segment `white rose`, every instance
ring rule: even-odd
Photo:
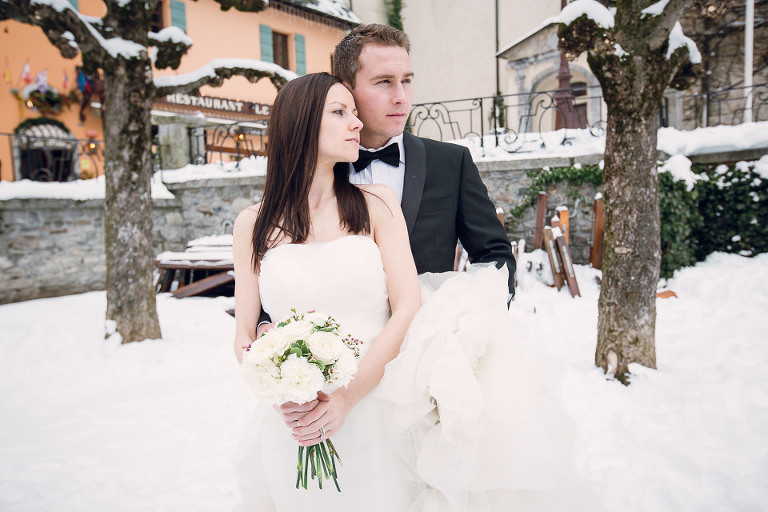
[[[258,364],[273,358],[274,356],[283,354],[290,344],[292,340],[288,337],[279,329],[273,328],[264,335],[256,340],[252,342],[250,349],[243,354],[243,359]]]
[[[292,322],[278,329],[284,337],[288,338],[291,342],[299,340],[307,340],[308,338],[315,330],[314,326],[309,322],[305,320]]]
[[[304,320],[309,322],[317,326],[324,326],[328,320],[329,316],[319,312],[314,312],[308,313],[303,316]]]
[[[301,404],[315,399],[318,391],[322,389],[325,379],[322,372],[317,365],[310,363],[304,358],[299,358],[294,354],[290,354],[280,367],[281,377],[280,385],[279,389],[281,397],[286,401],[294,402]]]
[[[339,358],[329,371],[329,379],[323,389],[324,393],[330,393],[339,388],[348,385],[357,371],[358,362],[352,351],[348,349],[341,353]]]
[[[270,360],[257,364],[244,359],[240,367],[244,379],[256,397],[260,400],[271,404],[276,403],[278,388],[279,388],[280,374],[278,367]]]
[[[341,355],[343,351],[348,350],[340,338],[336,333],[323,331],[319,331],[314,333],[308,338],[307,343],[308,348],[316,358],[327,365],[337,360]]]

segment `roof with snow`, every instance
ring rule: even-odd
[[[318,15],[324,18],[333,20],[340,23],[345,28],[351,28],[360,24],[361,20],[354,14],[346,3],[341,0],[271,0],[269,6],[278,9],[287,7],[291,7]]]

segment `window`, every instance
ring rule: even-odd
[[[290,69],[289,66],[288,41],[288,36],[274,31],[272,33],[273,53],[274,63],[286,69]]]
[[[156,33],[165,28],[164,15],[163,17],[164,9],[164,1],[160,0],[157,4],[155,9],[152,15],[151,27],[151,31]]]

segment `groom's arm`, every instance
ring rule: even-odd
[[[472,159],[468,149],[464,148],[461,155],[461,173],[458,209],[456,226],[458,235],[462,245],[467,251],[470,263],[493,262],[499,268],[506,264],[509,274],[508,286],[511,299],[515,292],[514,279],[516,264],[504,226],[499,221],[496,215],[496,209],[489,197],[487,189],[481,179],[477,168]]]

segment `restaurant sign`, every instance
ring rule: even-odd
[[[177,93],[164,97],[165,103],[203,108],[220,112],[228,112],[253,115],[268,116],[270,112],[271,105],[224,98],[205,96],[195,96],[181,93]]]

